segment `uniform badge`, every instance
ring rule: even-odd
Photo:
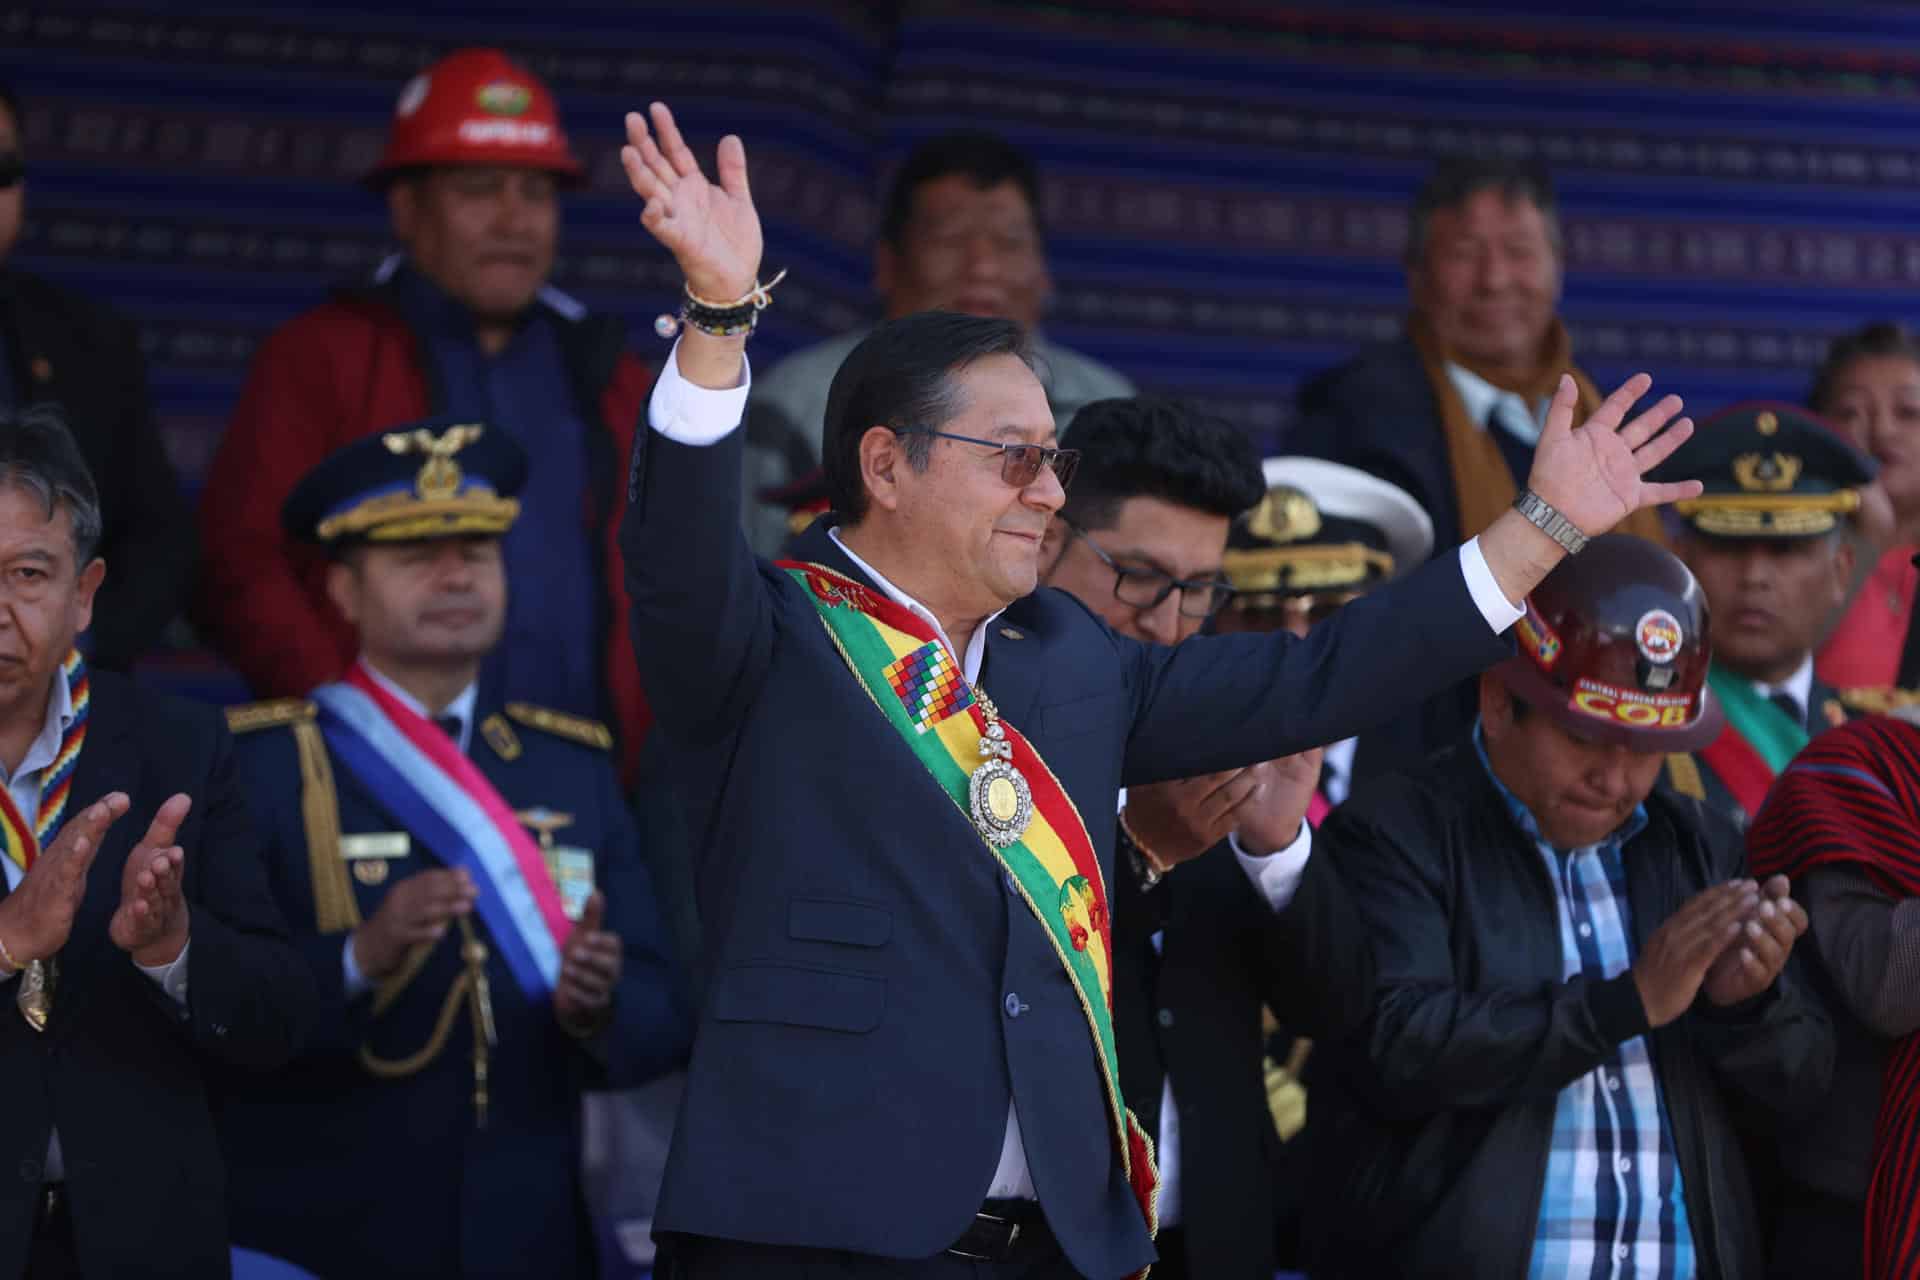
[[[361,885],[372,888],[384,884],[389,875],[389,864],[385,858],[364,858],[353,861],[353,876]]]
[[[503,761],[512,762],[522,754],[522,747],[510,724],[498,713],[487,716],[480,724],[482,737]]]
[[[1777,451],[1769,455],[1755,452],[1742,454],[1733,459],[1732,470],[1736,481],[1744,492],[1792,492],[1803,467],[1802,458]]]
[[[563,912],[569,920],[578,922],[595,887],[593,853],[585,848],[557,844],[553,834],[575,824],[574,814],[549,810],[545,806],[516,812],[515,817],[524,826],[536,834],[543,857],[560,897]]]
[[[1685,640],[1684,631],[1679,621],[1667,610],[1655,609],[1644,613],[1635,626],[1635,638],[1638,651],[1648,662],[1658,665],[1670,664],[1677,656]]]
[[[410,835],[403,831],[346,834],[340,838],[340,856],[345,860],[390,859],[408,856],[410,852]]]

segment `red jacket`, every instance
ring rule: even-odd
[[[284,535],[279,514],[286,496],[305,473],[340,446],[377,431],[431,415],[426,374],[413,334],[401,316],[376,290],[337,298],[286,323],[257,352],[235,414],[212,462],[200,504],[199,521],[205,552],[199,615],[220,654],[242,672],[259,696],[299,696],[342,674],[357,652],[355,632],[324,595],[325,555]],[[603,654],[604,673],[626,759],[630,764],[650,720],[631,653],[629,612],[617,536],[624,505],[626,464],[651,384],[651,373],[625,348],[623,331],[610,319],[590,317],[582,321],[560,320],[571,379],[585,406],[595,398],[606,436],[589,442],[590,472],[604,483],[582,498],[601,521],[608,627]]]

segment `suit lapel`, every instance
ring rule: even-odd
[[[92,672],[92,693],[86,739],[77,762],[66,817],[70,819],[112,790],[127,793],[131,808],[108,832],[89,870],[86,893],[75,921],[73,937],[91,937],[96,923],[103,934],[106,921],[118,907],[120,884],[127,855],[151,822],[156,805],[143,795],[142,761],[133,741],[133,723],[117,683]]]
[[[1010,724],[1032,738],[1035,727],[1034,712],[1043,684],[1043,674],[1038,640],[1024,627],[1012,623],[1004,616],[989,623],[980,682],[992,697],[1001,716]]]

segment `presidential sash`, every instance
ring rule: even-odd
[[[1709,669],[1709,684],[1726,717],[1727,724],[1715,741],[1699,753],[1750,818],[1757,813],[1775,777],[1809,741],[1809,734],[1768,699],[1761,697],[1750,681],[1726,671],[1715,662]]]
[[[437,726],[403,706],[356,664],[343,682],[321,686],[312,693],[326,744],[412,836],[431,850],[446,866],[468,869],[477,887],[476,908],[517,985],[535,1003],[550,999],[561,968],[560,952],[571,928],[544,856],[493,786]]]
[[[927,623],[908,609],[818,564],[779,563],[807,593],[846,664],[887,721],[982,838],[1048,936],[1083,1008],[1105,1086],[1116,1150],[1150,1231],[1158,1229],[1155,1202],[1157,1179],[1150,1142],[1122,1100],[1112,1022],[1111,923],[1103,875],[1086,827],[1067,793],[1022,734],[999,719],[990,701],[966,684],[950,652]]]

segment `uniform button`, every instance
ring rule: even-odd
[[[1593,931],[1591,925],[1583,922],[1578,927],[1578,933],[1583,938],[1591,937]]]
[[[1175,1015],[1171,1009],[1163,1008],[1157,1012],[1157,1020],[1159,1025],[1164,1028],[1169,1028],[1173,1026],[1175,1021]]]
[[[1003,1005],[1008,1018],[1016,1018],[1028,1010],[1030,1006],[1021,1000],[1016,992],[1008,992],[1004,998]]]
[[[1622,1243],[1615,1246],[1614,1253],[1616,1258],[1624,1261],[1631,1255],[1631,1248],[1627,1244]]]
[[[1617,1168],[1620,1173],[1625,1174],[1631,1172],[1632,1166],[1632,1162],[1630,1158],[1622,1156],[1617,1160]]]
[[[1617,1092],[1621,1087],[1621,1078],[1617,1075],[1607,1075],[1605,1079],[1607,1089],[1611,1092]]]

